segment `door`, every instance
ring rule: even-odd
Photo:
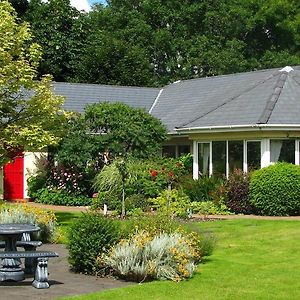
[[[24,197],[24,155],[23,153],[19,153],[15,158],[14,160],[4,166],[4,199],[8,200],[19,199],[23,199]]]

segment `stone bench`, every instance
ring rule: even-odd
[[[32,286],[38,289],[42,289],[49,288],[48,277],[48,259],[51,257],[56,257],[60,256],[55,252],[49,251],[18,251],[6,252],[2,251],[1,253],[0,251],[0,259],[19,259],[24,258],[35,259],[37,262],[35,269],[35,274],[34,279],[32,283]]]
[[[25,251],[36,251],[36,248],[41,246],[43,242],[39,241],[26,241],[22,240],[16,242],[16,246],[24,248]],[[37,262],[35,258],[25,258],[25,268],[24,270],[25,274],[34,274],[35,270],[35,265],[36,267]],[[0,241],[0,249],[3,248],[1,249],[5,248],[5,243],[4,241]]]

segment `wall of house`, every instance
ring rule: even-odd
[[[24,155],[24,198],[29,198],[28,193],[28,188],[27,181],[30,176],[36,173],[39,169],[43,167],[43,163],[46,161],[47,157],[47,152],[25,152]]]

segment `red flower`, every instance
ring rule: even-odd
[[[152,177],[156,177],[158,174],[157,170],[150,170],[150,173]]]
[[[174,172],[172,171],[169,172],[169,177],[173,178],[174,176]]]

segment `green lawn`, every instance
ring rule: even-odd
[[[57,216],[57,221],[61,235],[61,237],[58,242],[65,243],[67,242],[67,232],[69,227],[73,221],[81,215],[81,213],[79,212],[55,212],[56,218]]]
[[[205,230],[213,231],[217,238],[217,245],[213,254],[205,263],[200,265],[196,274],[192,279],[178,283],[170,282],[155,282],[139,284],[125,288],[106,291],[94,294],[63,299],[138,299],[159,299],[163,300],[170,299],[174,300],[195,299],[256,299],[283,299],[287,300],[300,299],[300,221],[274,221],[252,220],[226,220],[193,224],[193,226],[199,226]]]

